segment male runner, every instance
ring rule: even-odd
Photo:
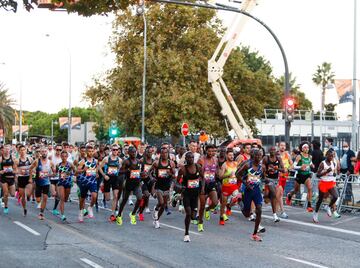
[[[8,206],[8,198],[9,194],[13,197],[15,194],[15,183],[16,165],[11,154],[11,145],[9,144],[5,144],[3,150],[3,154],[1,158],[1,165],[0,170],[2,189],[3,197],[2,202],[4,202],[4,214],[8,214],[9,211]]]

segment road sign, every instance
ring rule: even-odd
[[[181,132],[183,136],[187,136],[189,133],[189,125],[187,123],[183,123],[181,128]]]

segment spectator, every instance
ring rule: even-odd
[[[342,155],[340,161],[340,171],[342,174],[346,174],[349,175],[352,167],[351,159],[354,158],[355,158],[355,154],[349,147],[349,146],[347,142],[344,142],[342,147],[343,149]]]
[[[355,167],[354,168],[354,174],[359,175],[360,167],[360,150],[357,154]]]
[[[312,150],[311,154],[312,158],[312,161],[314,165],[313,172],[316,173],[319,167],[320,163],[324,160],[324,156],[323,153],[320,148],[321,148],[321,145],[319,141],[315,140],[313,140],[312,143]]]

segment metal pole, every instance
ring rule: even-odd
[[[357,147],[356,149],[357,143],[356,130],[357,126],[356,111],[356,85],[357,81],[356,76],[356,67],[357,49],[356,51],[357,39],[357,0],[354,0],[354,30],[353,51],[353,77],[352,86],[353,96],[352,117],[352,127],[351,144],[352,150],[357,151]]]
[[[68,130],[68,143],[71,144],[71,128],[72,124],[71,111],[71,101],[72,83],[72,62],[71,53],[69,49],[68,48],[69,62],[69,101],[68,118],[69,125]]]
[[[314,112],[312,109],[311,114],[311,140],[314,140]]]
[[[183,145],[185,149],[186,146],[186,138],[183,134]]]
[[[320,143],[322,147],[323,143],[322,145],[323,138],[322,132],[323,120],[323,111],[321,106],[320,113]]]
[[[20,110],[19,127],[19,142],[22,143],[22,79],[20,75]]]
[[[145,103],[146,83],[146,74],[147,54],[147,24],[145,15],[145,11],[143,14],[144,26],[144,57],[143,72],[143,76],[142,95],[142,115],[141,134],[141,138],[142,142],[145,142]]]
[[[53,141],[54,131],[53,126],[54,122],[52,119],[51,124],[51,145],[53,145]]]

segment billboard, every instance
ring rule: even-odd
[[[352,89],[352,80],[350,79],[336,79],[334,83],[335,83],[335,86],[339,101],[339,104],[343,103],[352,102],[353,98]],[[360,81],[358,81],[359,85],[360,87]]]
[[[74,129],[81,129],[81,117],[72,117],[71,120],[71,128]],[[68,117],[60,117],[59,119],[59,123],[60,129],[68,129],[69,126]]]
[[[12,128],[12,133],[17,135],[18,134],[21,132],[19,131],[20,129],[19,125],[13,125]],[[22,128],[21,129],[23,134],[25,134],[29,132],[29,130],[30,126],[28,125],[22,125]]]

